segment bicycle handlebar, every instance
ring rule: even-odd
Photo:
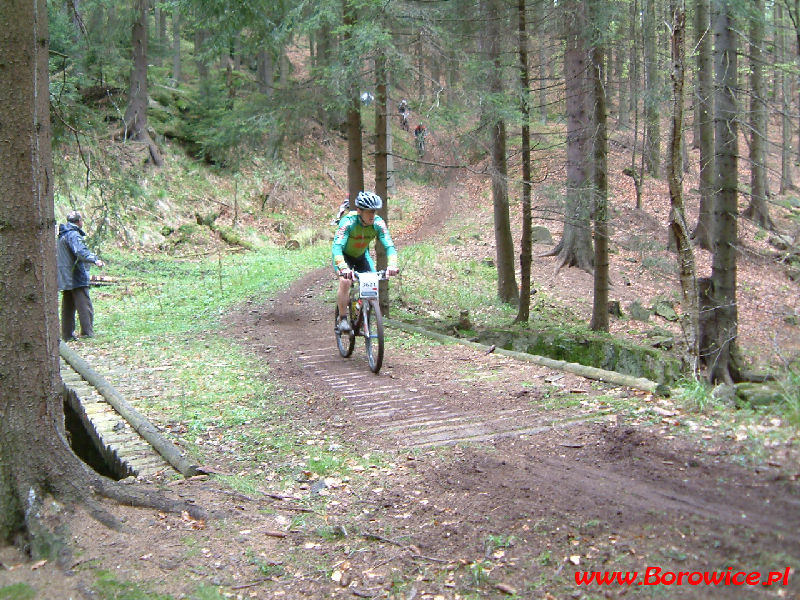
[[[386,274],[386,270],[382,270],[375,272],[377,275],[379,280],[388,280],[389,276]],[[351,271],[351,272],[355,281],[359,279],[359,273],[355,271]]]

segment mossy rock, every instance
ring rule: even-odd
[[[482,343],[493,344],[506,349],[537,355],[649,379],[661,383],[670,383],[680,377],[681,373],[680,361],[667,353],[651,347],[637,345],[608,336],[599,334],[572,334],[557,330],[541,330],[537,332],[494,331],[479,332],[479,339]]]
[[[672,302],[665,300],[659,300],[651,308],[652,312],[668,321],[677,321],[679,317]]]
[[[225,226],[216,227],[216,230],[224,241],[229,244],[242,247],[246,249],[253,250],[253,244],[247,240],[243,239],[233,228]]]
[[[767,406],[779,404],[785,401],[785,395],[782,390],[769,384],[749,382],[742,382],[735,385],[736,395],[735,401],[738,408]]]
[[[531,230],[531,242],[535,244],[538,243],[548,244],[552,244],[553,240],[552,235],[549,229],[543,226],[534,226]]]
[[[651,311],[640,303],[641,302],[634,300],[636,301],[631,302],[627,308],[627,312],[630,316],[630,318],[636,320],[640,321],[645,322],[649,321],[651,315]]]

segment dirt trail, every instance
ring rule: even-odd
[[[16,549],[0,547],[0,586],[23,581],[42,591],[37,599],[121,597],[132,581],[173,598],[217,597],[216,589],[235,599],[376,598],[434,600],[521,598],[552,600],[608,597],[721,598],[800,598],[800,530],[800,484],[775,467],[738,465],[728,454],[734,442],[713,433],[695,440],[672,433],[674,417],[648,421],[633,411],[615,412],[609,398],[627,399],[643,409],[659,406],[656,398],[459,345],[408,344],[409,336],[389,328],[385,363],[379,377],[369,371],[360,341],[351,359],[339,358],[332,332],[333,277],[328,267],[307,274],[282,295],[260,306],[249,304],[228,316],[227,333],[269,366],[269,376],[294,393],[286,400],[293,414],[304,414],[309,443],[339,441],[371,463],[345,476],[294,481],[289,489],[273,489],[269,472],[250,473],[266,487],[245,495],[221,480],[199,478],[170,482],[164,488],[207,509],[215,518],[201,524],[185,516],[109,505],[125,527],[113,532],[80,511],[70,522],[81,552],[65,572],[53,565],[27,565]],[[648,567],[671,573],[788,572],[788,585],[762,586],[708,585],[578,585],[575,576],[586,571],[637,572],[640,584]],[[436,234],[450,214],[457,183],[438,193],[409,237]],[[236,476],[242,467],[232,449],[210,434],[203,444],[204,457],[221,473]],[[106,595],[96,593],[100,568],[118,582],[106,584]],[[263,469],[273,468],[266,453]],[[101,362],[115,364],[113,355]]]
[[[328,268],[310,273],[268,304],[232,315],[229,332],[268,362],[273,375],[309,398],[309,420],[332,427],[364,450],[389,452],[407,458],[406,479],[381,489],[383,514],[370,514],[371,526],[398,526],[396,513],[405,515],[401,529],[415,548],[437,560],[483,556],[487,539],[504,532],[522,541],[508,554],[517,557],[513,563],[498,561],[518,590],[549,571],[542,556],[558,555],[559,563],[574,552],[566,570],[641,568],[651,565],[682,571],[724,570],[729,564],[751,571],[800,565],[800,487],[768,468],[757,469],[737,466],[721,454],[635,424],[625,424],[603,406],[601,395],[632,395],[631,391],[593,383],[574,376],[461,347],[433,345],[413,351],[396,342],[402,335],[389,328],[385,366],[378,377],[369,372],[360,340],[350,360],[339,357],[332,332],[332,309],[322,298],[331,296],[333,283]],[[554,386],[581,395],[580,406],[560,411],[542,409],[540,402]],[[439,194],[439,205],[428,212],[436,221],[419,226],[418,235],[435,233],[449,212],[452,187]],[[739,597],[739,587],[680,588],[680,597]],[[420,450],[467,441],[468,447],[455,450],[451,462],[418,459]],[[783,597],[799,597],[800,576],[795,574]],[[750,588],[753,594],[774,597],[774,588]],[[581,597],[573,584],[566,583],[567,597]]]

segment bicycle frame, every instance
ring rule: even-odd
[[[354,283],[351,287],[348,305],[349,314],[352,330],[346,333],[338,330],[338,306],[336,310],[334,330],[340,354],[344,357],[349,357],[352,353],[355,343],[356,336],[364,338],[369,365],[371,370],[377,374],[382,365],[384,345],[383,322],[379,302],[379,280],[389,279],[384,271],[375,272],[353,273]]]

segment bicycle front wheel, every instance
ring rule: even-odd
[[[367,356],[370,368],[373,373],[378,373],[382,365],[384,350],[384,333],[382,316],[378,300],[372,299],[365,308],[364,314],[365,330],[365,340]]]
[[[340,332],[338,327],[339,321],[339,314],[338,307],[337,305],[335,312],[334,330],[337,346],[341,356],[346,358],[352,354],[355,343],[355,336],[353,332]]]

